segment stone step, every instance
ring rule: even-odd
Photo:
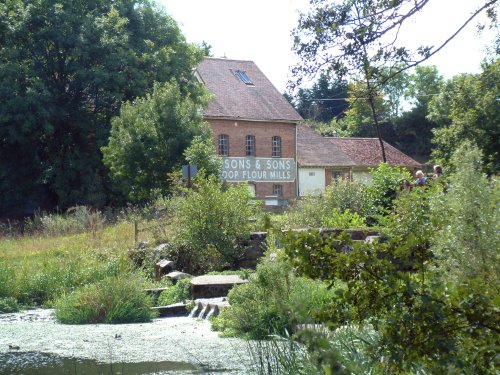
[[[217,298],[210,298],[198,299],[194,301],[195,305],[191,311],[189,316],[193,318],[208,319],[212,316],[218,316],[222,310],[230,306],[227,297],[219,297]]]
[[[194,299],[204,298],[221,297],[227,296],[228,292],[233,286],[248,283],[248,280],[241,279],[239,275],[206,275],[200,276],[191,279],[191,291]]]
[[[159,306],[151,308],[159,312],[159,317],[173,317],[188,316],[189,312],[185,303],[181,302],[182,303],[178,303],[165,306]]]

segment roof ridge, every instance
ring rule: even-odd
[[[237,59],[221,57],[211,57],[207,56],[203,58],[209,60],[220,60],[227,61],[244,62],[250,62],[255,64],[253,60],[241,59]]]

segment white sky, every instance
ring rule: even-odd
[[[157,0],[178,23],[188,42],[197,43],[205,41],[212,46],[212,54],[216,57],[222,57],[254,61],[280,92],[284,92],[287,82],[290,77],[289,68],[298,60],[291,50],[293,43],[290,33],[297,24],[299,10],[305,11],[310,7],[307,0]],[[451,30],[456,30],[473,10],[479,7],[484,0],[431,0],[417,20],[408,25],[401,35],[409,46],[426,44],[437,45],[444,41]],[[428,62],[437,66],[439,72],[447,78],[462,72],[478,72],[482,61],[486,55],[485,47],[492,41],[491,33],[478,36],[476,30],[477,21],[473,21],[460,35]]]

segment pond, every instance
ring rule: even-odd
[[[212,332],[208,321],[186,317],[156,319],[150,323],[110,325],[99,324],[89,325],[63,325],[56,322],[52,315],[52,310],[37,309],[15,314],[0,314],[0,373],[32,375],[31,374],[209,374],[249,374],[251,365],[247,342],[239,339],[219,338],[217,332]]]

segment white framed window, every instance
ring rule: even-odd
[[[279,136],[273,136],[272,139],[272,157],[281,157],[282,155],[282,146],[281,137]]]
[[[256,143],[255,136],[251,135],[247,135],[246,138],[246,156],[256,156]]]
[[[274,185],[273,186],[273,195],[276,196],[281,197],[283,194],[283,186],[278,184]]]
[[[222,134],[218,136],[218,155],[223,156],[229,156],[229,136],[225,134]]]

